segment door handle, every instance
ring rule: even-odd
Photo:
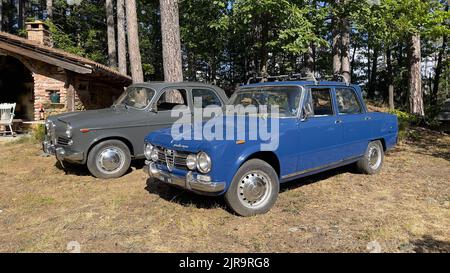
[[[367,121],[372,120],[372,118],[370,117],[365,117],[366,122]]]
[[[335,124],[340,124],[344,122],[341,120],[337,120],[336,119]]]

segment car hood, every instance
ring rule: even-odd
[[[155,145],[176,150],[191,152],[208,151],[214,150],[229,144],[235,145],[237,140],[244,140],[248,143],[249,142],[261,144],[261,140],[249,140],[249,132],[254,128],[249,128],[249,124],[257,119],[259,121],[264,120],[270,124],[272,118],[264,119],[257,117],[245,117],[245,126],[238,126],[234,128],[234,138],[227,140],[225,131],[226,132],[229,127],[235,125],[237,121],[235,116],[234,122],[226,117],[218,117],[213,120],[201,123],[202,127],[189,124],[184,125],[186,130],[182,132],[176,127],[167,128],[150,133],[146,138],[145,141]],[[201,129],[197,131],[197,136],[201,137],[196,139],[195,128],[204,128],[204,126],[216,119],[222,119],[221,124],[221,129],[224,134],[222,139],[203,139],[203,135],[201,133]],[[282,124],[287,121],[279,118],[280,126],[285,126]],[[244,139],[237,138],[244,135]]]
[[[78,112],[67,113],[53,116],[49,119],[55,119],[64,123],[70,124],[72,127],[87,128],[94,128],[103,127],[111,125],[116,125],[123,122],[127,123],[130,121],[135,120],[136,115],[131,115],[131,112],[139,111],[132,109],[127,109],[123,107],[119,107],[115,108],[112,107],[103,109]],[[120,119],[118,118],[120,115]]]

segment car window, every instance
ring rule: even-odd
[[[194,89],[193,88],[192,93],[194,100],[194,107],[199,108],[204,108],[208,106],[217,106],[221,107],[222,106],[222,102],[219,98],[215,92],[209,89]]]
[[[450,100],[449,102],[445,102],[444,104],[443,111],[450,111]]]
[[[333,109],[331,93],[331,89],[327,88],[314,88],[309,91],[306,100],[304,108],[306,112],[307,112],[309,116],[319,117],[326,116],[332,116],[334,113]]]
[[[301,94],[301,88],[294,86],[261,86],[259,87],[243,88],[234,93],[230,100],[230,104],[236,106],[241,105],[245,107],[253,105],[257,108],[261,106],[267,106],[267,110],[270,115],[278,115],[281,117],[295,117],[298,111]],[[272,112],[274,106],[278,106],[278,113]]]
[[[143,87],[133,87],[134,86],[127,88],[127,89],[119,98],[114,104],[115,105],[123,105],[132,107],[140,109],[147,107],[154,95],[154,91],[152,89]]]
[[[188,106],[187,101],[186,90],[182,89],[166,89],[162,95],[160,97],[157,102],[157,110],[160,111],[169,111],[174,109],[175,107],[180,106]]]
[[[336,89],[336,98],[340,115],[357,114],[363,113],[362,112],[362,108],[359,102],[355,92],[351,89]]]

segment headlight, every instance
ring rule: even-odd
[[[146,143],[144,149],[144,154],[147,160],[151,160],[151,158],[152,152],[154,147],[149,143]]]
[[[73,129],[68,123],[66,127],[66,132],[65,132],[67,137],[70,138],[72,138],[72,129]]]
[[[200,152],[197,156],[197,167],[199,171],[205,174],[210,172],[211,170],[211,158],[204,152]]]
[[[190,171],[191,169],[192,171],[196,169],[197,165],[197,155],[193,154],[189,154],[186,159],[186,165]]]
[[[46,124],[45,122],[46,132],[49,137],[50,135],[50,134],[52,127],[53,126],[51,121],[49,120],[47,120]]]
[[[153,162],[157,162],[159,159],[159,150],[157,148],[153,148],[151,153],[150,157]]]

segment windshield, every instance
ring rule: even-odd
[[[300,87],[288,86],[278,86],[276,87],[262,86],[258,87],[244,88],[236,92],[230,99],[230,103],[235,106],[241,105],[245,107],[252,105],[258,108],[261,106],[267,106],[268,113],[272,114],[272,107],[277,106],[279,107],[279,117],[295,117],[299,108],[299,104],[301,95],[301,91]]]
[[[146,108],[148,104],[149,104],[155,93],[153,89],[142,87],[129,87],[119,98],[114,104],[115,105],[121,105],[133,107],[138,109],[142,109]]]

